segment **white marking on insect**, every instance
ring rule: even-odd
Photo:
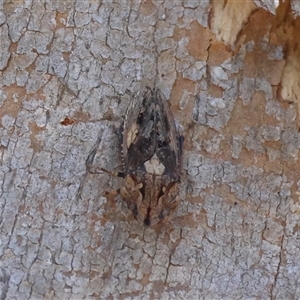
[[[136,123],[134,123],[131,128],[128,132],[127,143],[127,148],[129,148],[132,143],[133,143],[136,138],[138,131],[138,127]]]
[[[163,175],[165,168],[165,167],[160,161],[155,153],[150,160],[146,161],[144,164],[145,168],[147,172],[147,173],[155,175]]]

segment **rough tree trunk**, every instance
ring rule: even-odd
[[[277,8],[272,0],[216,1],[203,0],[103,1],[86,0],[70,1],[51,0],[7,1],[0,1],[0,31],[1,37],[0,60],[0,155],[0,210],[0,299],[196,299],[200,298],[211,299],[296,299],[300,297],[300,211],[299,114],[300,28],[298,0],[281,2]],[[122,181],[107,174],[92,175],[87,171],[86,161],[93,148],[98,148],[94,165],[113,170],[119,167],[118,140],[113,128],[121,122],[128,103],[146,78],[155,83],[170,100],[179,130],[185,137],[181,196],[182,200],[174,215],[166,221],[152,228],[146,228],[137,222],[116,192]]]

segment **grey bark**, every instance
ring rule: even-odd
[[[300,189],[299,171],[298,93],[298,82],[290,79],[289,74],[300,71],[290,51],[290,57],[285,57],[283,40],[272,43],[272,27],[263,26],[264,36],[256,35],[246,26],[255,26],[253,19],[272,23],[277,16],[275,4],[270,1],[254,1],[247,14],[240,24],[240,36],[223,34],[232,25],[216,25],[222,16],[214,13],[218,8],[215,1],[103,1],[0,1],[0,88],[0,235],[0,299],[255,299],[300,299],[299,195]],[[182,200],[174,215],[158,226],[147,228],[137,222],[115,191],[121,186],[121,180],[105,173],[96,175],[88,172],[86,162],[92,150],[97,149],[94,165],[112,170],[119,168],[118,140],[114,128],[120,124],[128,104],[145,79],[155,83],[171,101],[178,128],[185,137],[182,183],[180,193]],[[265,58],[260,62],[247,60],[252,55]],[[223,4],[222,12],[233,11],[229,4]],[[294,7],[296,16],[297,3],[293,1],[290,10]],[[242,34],[250,38],[244,42]],[[228,58],[222,58],[228,50]]]

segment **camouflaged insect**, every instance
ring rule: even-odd
[[[121,196],[127,203],[129,208],[137,219],[148,226],[156,224],[170,214],[177,206],[179,202],[178,189],[178,184],[180,180],[182,147],[183,137],[179,136],[176,130],[173,116],[169,107],[169,104],[159,89],[152,90],[147,86],[134,98],[127,110],[124,122],[122,138],[122,156],[124,175],[124,182],[120,192]]]

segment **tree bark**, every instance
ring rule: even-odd
[[[300,23],[298,15],[300,10],[297,0],[280,3],[277,8],[274,2],[266,0],[240,1],[150,1],[62,1],[2,1],[0,13],[0,79],[0,184],[0,299],[241,299],[300,299],[300,213],[299,117]],[[175,214],[155,227],[145,227],[137,221],[117,193],[123,181],[106,173],[92,174],[87,169],[88,159],[93,150],[98,150],[92,165],[114,171],[120,167],[119,145],[115,129],[122,123],[126,107],[146,80],[159,87],[170,102],[179,131],[184,137],[183,172],[180,190],[181,202]]]

